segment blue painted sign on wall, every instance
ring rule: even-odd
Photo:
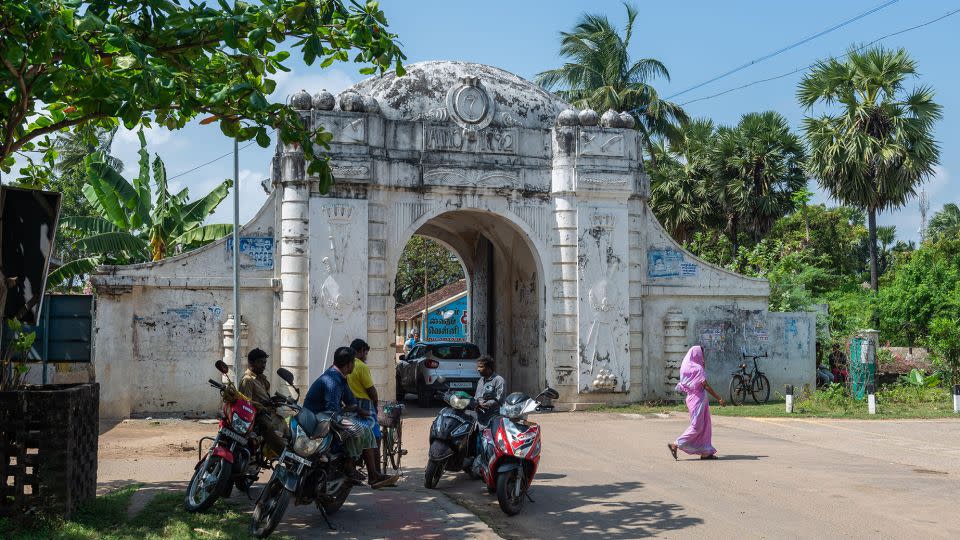
[[[240,236],[240,269],[266,270],[270,270],[274,269],[274,237],[248,237]],[[226,249],[228,255],[232,254],[233,244],[232,236],[227,238]]]
[[[467,341],[469,334],[469,325],[468,312],[469,306],[468,297],[465,296],[446,304],[430,312],[427,317],[427,326],[424,341],[453,341],[462,342]]]

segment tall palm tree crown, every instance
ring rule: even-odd
[[[960,206],[954,203],[947,203],[941,210],[934,214],[928,226],[927,233],[931,239],[936,240],[945,237],[960,237]]]
[[[626,4],[627,22],[622,36],[605,15],[584,14],[571,32],[561,32],[560,56],[569,60],[562,67],[541,72],[535,76],[535,82],[581,108],[591,108],[600,112],[610,109],[630,112],[637,121],[637,128],[649,153],[653,152],[653,138],[665,136],[674,140],[678,134],[677,125],[689,119],[680,106],[661,99],[649,81],[658,78],[670,79],[668,69],[659,60],[648,58],[632,61],[628,52],[638,11],[636,7]]]
[[[892,50],[875,47],[863,51],[851,50],[845,59],[834,58],[818,62],[801,82],[797,93],[800,104],[808,109],[819,103],[833,110],[818,117],[806,117],[803,126],[811,153],[808,165],[810,173],[818,179],[819,184],[841,203],[858,207],[867,211],[871,270],[871,288],[878,289],[877,237],[876,213],[899,208],[915,195],[916,187],[930,176],[939,160],[939,147],[932,135],[934,125],[942,116],[942,107],[933,101],[934,95],[930,87],[904,88],[907,79],[916,75],[916,65],[904,49]]]

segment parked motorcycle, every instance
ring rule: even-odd
[[[477,401],[464,392],[447,389],[442,399],[449,405],[440,411],[431,426],[428,459],[424,474],[424,484],[427,489],[434,489],[445,470],[453,472],[460,471],[470,472],[476,452],[477,420],[476,415],[468,412],[477,409]]]
[[[260,539],[269,536],[280,522],[292,497],[295,505],[314,503],[331,528],[328,517],[340,509],[354,486],[354,482],[349,475],[347,454],[342,450],[342,444],[334,445],[335,439],[342,443],[346,433],[357,425],[348,416],[332,415],[324,413],[315,413],[295,405],[296,414],[290,419],[291,436],[286,447],[276,463],[271,477],[265,486],[256,502],[250,527],[250,534]],[[283,379],[292,385],[292,375],[289,380]]]
[[[530,413],[548,408],[541,403],[543,398],[556,399],[560,396],[556,390],[548,387],[532,399],[520,392],[509,394],[501,408],[500,417],[493,421],[491,426],[483,429],[481,444],[480,474],[487,486],[488,492],[496,492],[500,507],[508,515],[514,515],[520,512],[525,497],[529,498],[528,491],[538,467],[541,450],[541,433],[539,424],[527,421],[527,417]]]
[[[259,476],[261,469],[270,467],[270,458],[264,455],[263,438],[254,431],[256,410],[249,397],[242,395],[228,376],[226,384],[210,379],[209,384],[220,391],[223,407],[219,415],[219,429],[216,437],[202,437],[198,446],[202,447],[202,441],[207,440],[212,442],[205,456],[200,455],[185,495],[184,506],[187,511],[196,512],[205,510],[214,504],[219,497],[228,497],[234,486],[239,490],[246,493]],[[274,404],[278,406],[284,405],[290,399],[278,393],[274,398]],[[216,361],[216,368],[226,376],[230,368],[222,361]],[[290,372],[281,367],[276,373],[282,377]]]

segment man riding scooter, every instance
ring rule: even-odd
[[[255,421],[255,431],[264,439],[265,449],[269,449],[268,456],[273,457],[279,455],[287,443],[279,433],[284,433],[286,427],[283,418],[276,414],[276,406],[272,400],[270,392],[270,382],[264,375],[268,354],[259,348],[255,348],[247,354],[248,366],[239,384],[239,391],[250,398],[258,411]]]
[[[481,377],[477,384],[475,396],[478,405],[477,409],[478,421],[481,429],[489,424],[490,419],[498,414],[500,407],[503,403],[505,391],[505,379],[495,372],[495,363],[492,357],[488,355],[482,355],[477,362],[477,370]]]

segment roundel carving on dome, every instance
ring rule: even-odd
[[[495,104],[489,93],[481,83],[479,77],[468,76],[461,78],[461,84],[453,87],[448,91],[446,99],[447,109],[451,117],[459,124],[468,129],[481,129],[490,124],[495,115]]]

